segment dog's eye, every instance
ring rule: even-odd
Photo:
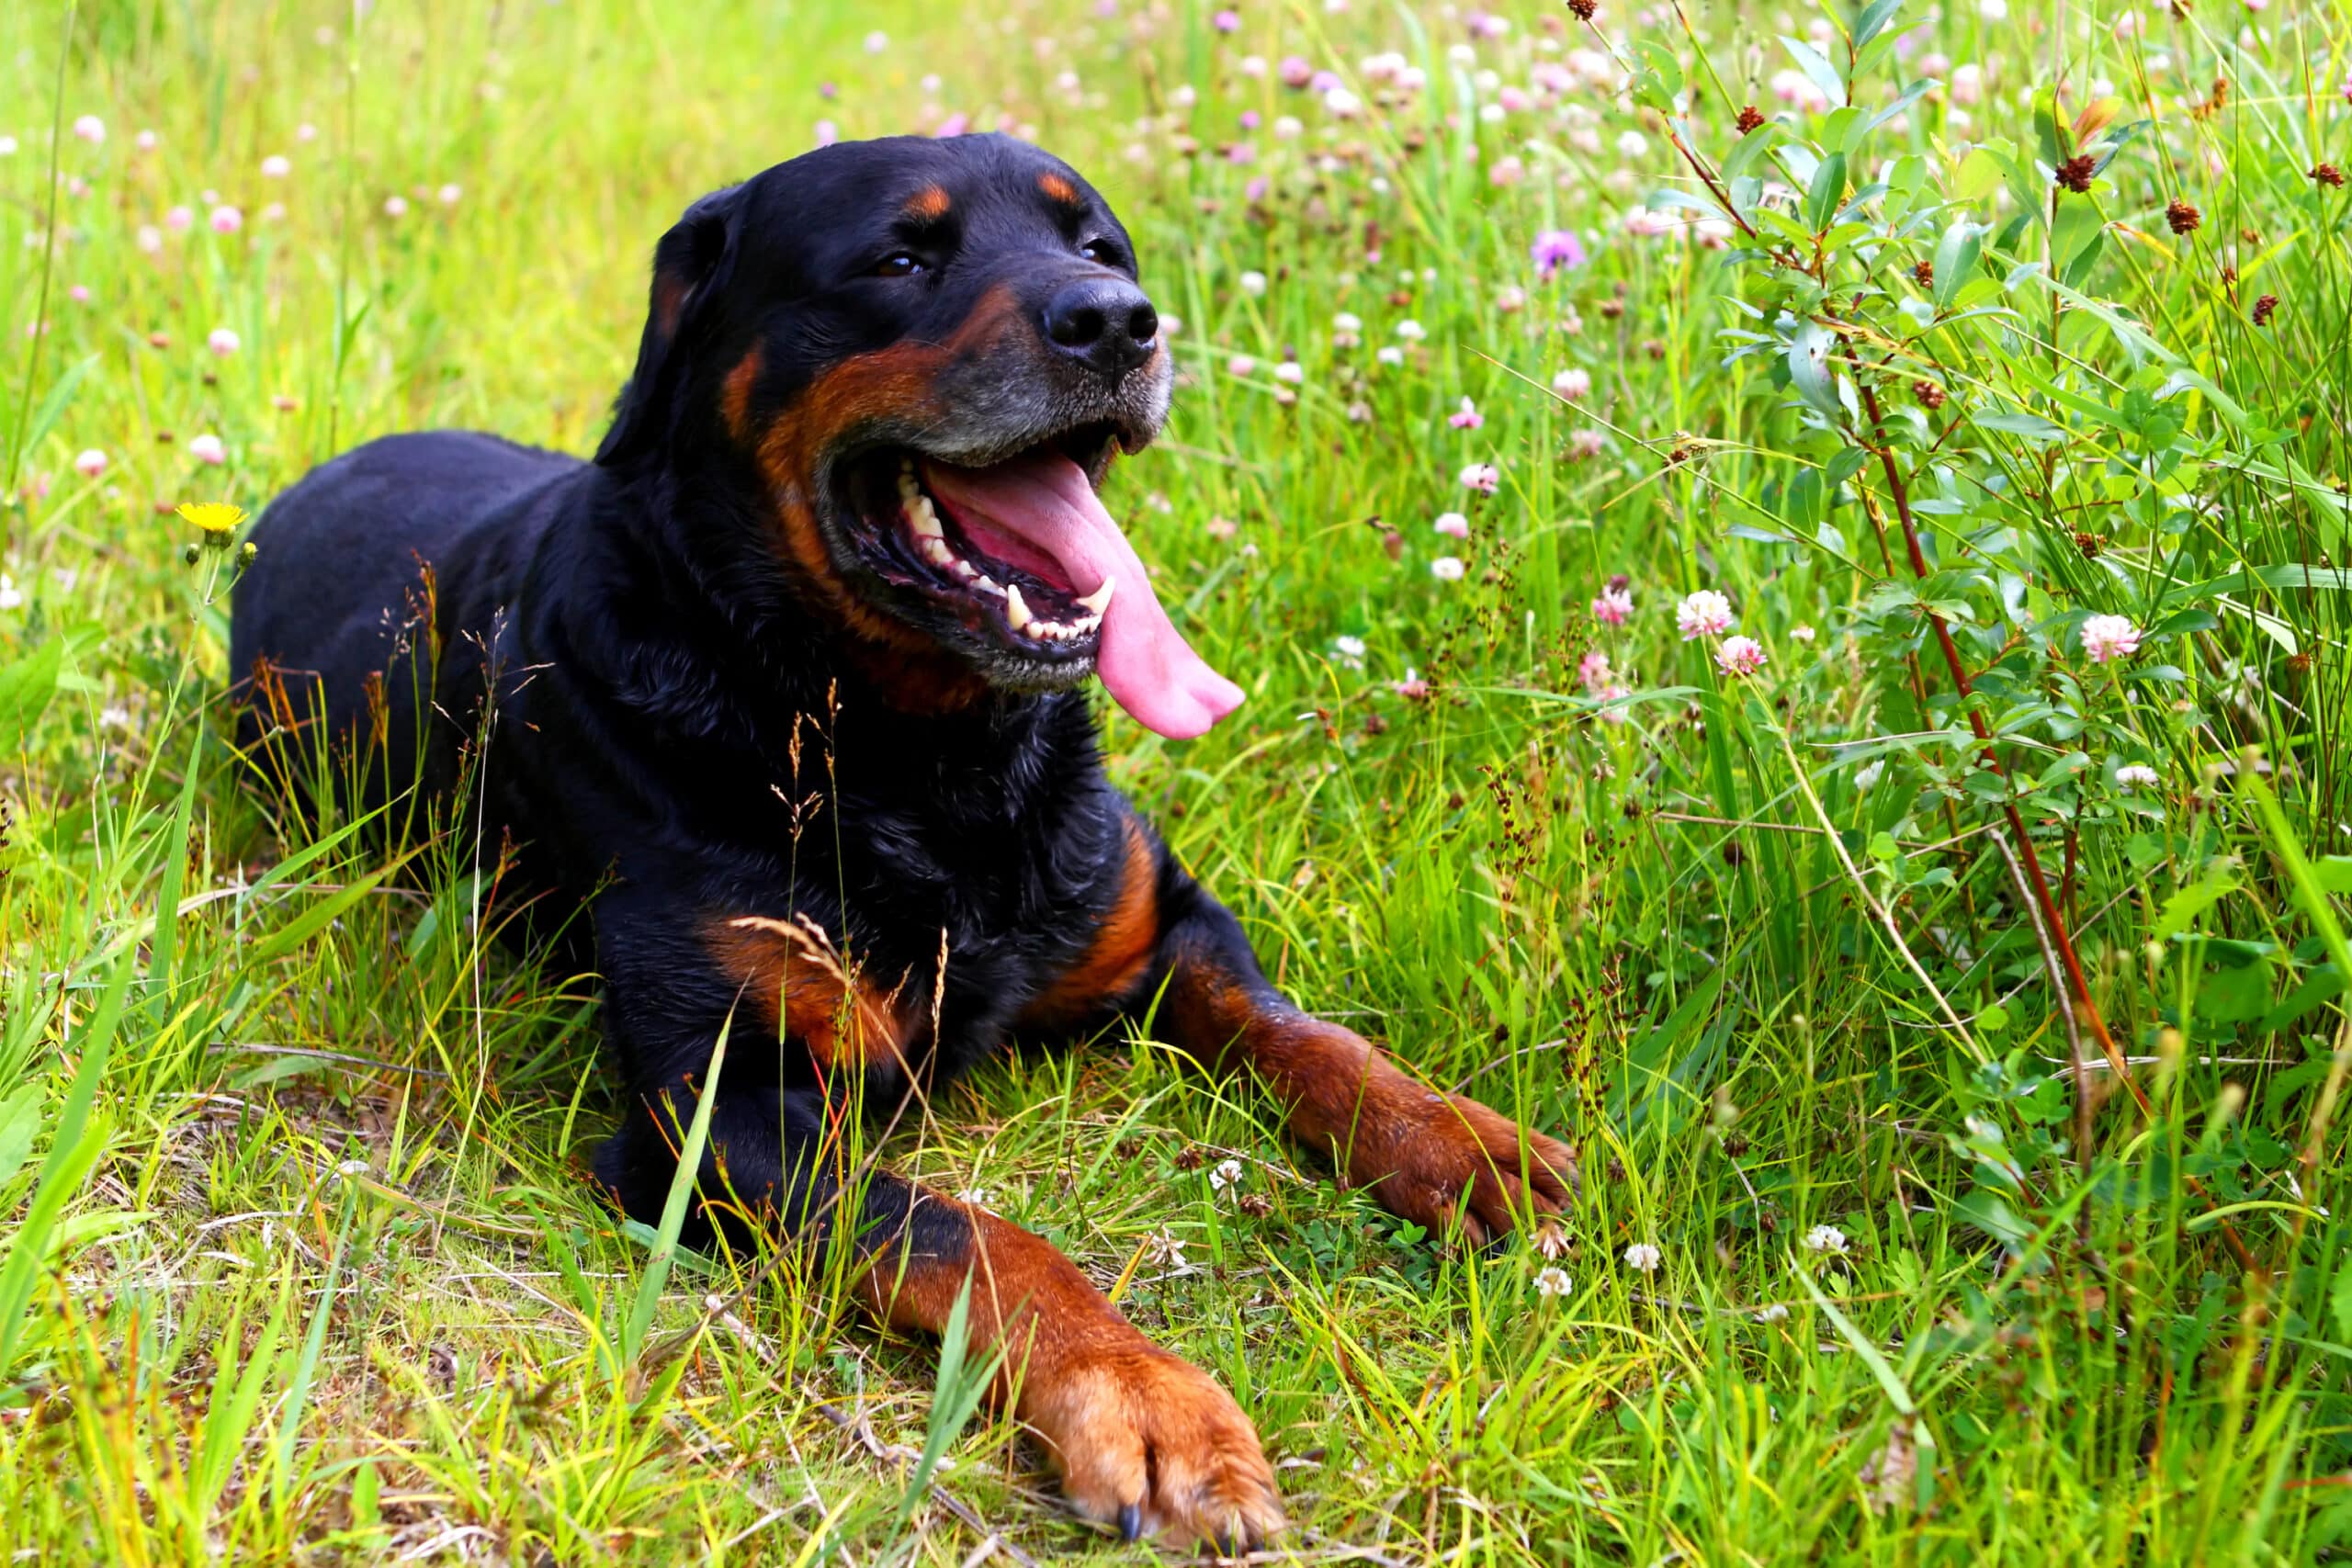
[[[899,252],[887,256],[875,268],[876,276],[887,277],[903,277],[916,275],[925,270],[921,260],[910,253]]]
[[[1114,243],[1104,240],[1093,240],[1080,246],[1079,252],[1081,258],[1102,265],[1116,267],[1122,264],[1122,254]]]

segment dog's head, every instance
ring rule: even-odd
[[[777,553],[801,596],[868,645],[922,657],[943,651],[989,685],[1032,691],[1068,687],[1098,671],[1114,698],[1146,726],[1173,738],[1200,734],[1239,702],[1241,694],[1196,657],[1160,608],[1141,562],[1094,494],[1114,455],[1149,443],[1164,421],[1173,373],[1127,234],[1098,193],[1064,163],[1005,136],[842,143],[801,156],[697,202],[660,243],[639,358],[597,459],[614,468],[694,462],[713,450],[740,452],[754,464],[773,512]]]

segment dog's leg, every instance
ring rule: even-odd
[[[968,1280],[967,1351],[997,1365],[992,1389],[1047,1445],[1071,1503],[1087,1517],[1178,1543],[1256,1544],[1282,1527],[1278,1491],[1252,1426],[1228,1394],[1204,1372],[1149,1342],[1054,1246],[1006,1221],[883,1171],[847,1190],[839,1134],[864,1083],[866,1108],[885,1112],[904,1086],[903,1052],[929,1023],[925,998],[874,991],[809,929],[758,918],[706,919],[686,942],[656,939],[623,915],[650,902],[640,897],[597,912],[609,989],[608,1028],[628,1080],[629,1119],[599,1160],[599,1172],[633,1215],[658,1217],[719,1026],[733,1016],[690,1234],[698,1240],[770,1224],[809,1239],[849,1219],[862,1302],[877,1318],[902,1329],[942,1334]]]
[[[1559,1140],[1521,1126],[1475,1100],[1439,1091],[1417,1081],[1359,1034],[1302,1012],[1266,979],[1236,918],[1185,874],[1140,826],[1133,826],[1125,886],[1097,942],[1070,971],[1080,976],[1129,974],[1117,995],[1103,998],[1138,1013],[1155,1008],[1154,1032],[1217,1076],[1245,1066],[1264,1080],[1282,1106],[1292,1135],[1331,1156],[1344,1183],[1367,1188],[1385,1208],[1438,1234],[1458,1222],[1469,1242],[1481,1246],[1532,1214],[1541,1218],[1565,1206],[1575,1177],[1574,1153]],[[1040,1001],[1053,1001],[1066,987],[1048,988]]]

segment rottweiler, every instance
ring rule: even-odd
[[[1055,1247],[977,1205],[838,1158],[845,1107],[891,1107],[1016,1038],[1086,1040],[1129,1016],[1212,1075],[1245,1070],[1262,1082],[1294,1135],[1397,1215],[1480,1246],[1562,1208],[1574,1173],[1570,1149],[1468,1099],[1430,1089],[1353,1032],[1304,1013],[1267,981],[1237,918],[1194,881],[1106,778],[1085,683],[1092,676],[1142,727],[1176,740],[1199,736],[1243,700],[1188,644],[1097,491],[1114,460],[1155,438],[1171,396],[1171,355],[1126,230],[1071,166],[1016,139],[977,135],[831,144],[697,200],[658,243],[639,355],[593,461],[459,431],[386,436],[321,466],[267,507],[233,601],[242,742],[310,759],[349,739],[374,748],[379,794],[467,788],[473,825],[514,845],[512,878],[588,916],[623,1123],[596,1156],[595,1176],[627,1214],[658,1220],[723,1027],[736,1039],[718,1076],[687,1235],[848,1233],[864,1305],[891,1326],[938,1333],[968,1280],[971,1350],[999,1359],[998,1393],[1047,1447],[1072,1505],[1128,1535],[1242,1546],[1282,1528],[1279,1493],[1251,1422],[1210,1376],[1148,1341]]]

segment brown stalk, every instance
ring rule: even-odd
[[[2054,945],[2073,994],[2076,1019],[2090,1029],[2117,1077],[2129,1091],[2143,1117],[2154,1120],[2153,1107],[2145,1092],[2136,1082],[2093,997],[2069,929],[2052,893],[2029,831],[2013,798],[2005,797],[2002,804],[2032,897],[2041,913],[2041,924]],[[1880,461],[1916,578],[1924,582],[1930,575],[1904,479],[1884,434],[1881,406],[1874,388],[1857,376],[1856,386],[1871,423],[1873,452]],[[1984,762],[2005,780],[2011,777],[1998,753],[1983,714],[1973,705],[1973,684],[1946,621],[1932,609],[1926,611],[1939,650],[1976,738],[1984,744]],[[2224,1219],[2219,1225],[2226,1244],[2245,1269],[2258,1274],[2263,1271],[2230,1223]],[[2192,1190],[2211,1206],[2212,1197],[2195,1177],[2184,1177]]]

